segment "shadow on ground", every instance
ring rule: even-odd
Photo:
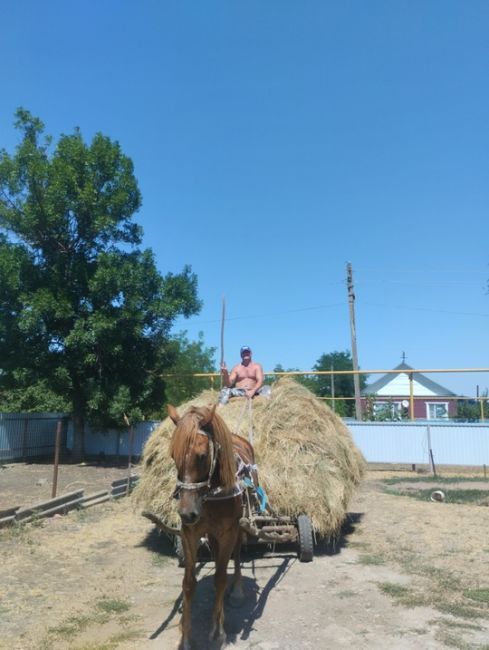
[[[226,644],[248,639],[256,621],[261,618],[269,596],[273,589],[281,580],[296,560],[289,557],[283,557],[264,586],[260,588],[255,578],[243,576],[243,583],[244,599],[237,604],[231,600],[228,593],[225,599],[225,623],[226,639],[222,642],[209,640],[212,624],[212,614],[214,602],[214,579],[213,574],[207,575],[198,581],[192,605],[192,650],[217,650]],[[176,622],[176,618],[180,616],[182,604],[181,592],[170,611],[156,630],[150,635],[150,639],[157,639],[163,631]],[[201,573],[206,563],[197,563],[196,570],[197,576]]]
[[[227,595],[225,605],[225,616],[226,644],[248,639],[255,623],[262,615],[271,592],[286,575],[291,566],[297,561],[297,545],[280,545],[274,550],[267,546],[254,545],[242,548],[242,566],[245,573],[251,573],[253,577],[243,576],[243,587],[245,598],[237,606]],[[214,600],[214,592],[212,558],[204,544],[200,549],[199,561],[196,566],[196,577],[205,569],[212,572],[198,580],[192,607],[192,647],[196,650],[217,650],[224,645],[217,641],[208,641],[212,623],[212,612]],[[362,513],[348,513],[338,536],[333,539],[318,539],[315,548],[315,555],[320,556],[337,555],[348,543],[348,539],[362,519]],[[175,556],[174,540],[154,528],[148,534],[141,545],[153,552],[167,556]],[[150,639],[157,639],[161,633],[177,620],[181,613],[182,597],[180,593],[173,606],[157,629],[151,634]],[[261,570],[269,566],[273,562],[274,571],[263,586],[259,586],[255,576],[255,567],[258,562]]]

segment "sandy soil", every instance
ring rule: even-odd
[[[51,498],[54,476],[54,469],[51,463],[11,463],[7,464],[0,464],[0,510],[12,507],[24,507],[33,505]],[[118,479],[127,477],[128,473],[127,465],[116,466],[102,463],[97,463],[77,465],[61,463],[58,468],[57,483],[57,494],[61,495],[83,488],[86,495],[105,489],[110,489],[111,482]]]
[[[281,548],[275,555],[250,552],[244,556],[245,601],[239,609],[226,605],[227,646],[241,650],[286,650],[343,648],[411,650],[452,647],[477,650],[489,649],[489,605],[483,594],[489,594],[489,508],[424,502],[385,493],[376,473],[367,478],[353,501],[342,535],[335,545],[320,543],[313,563],[300,564],[293,549]],[[80,512],[0,532],[0,618],[2,625],[0,648],[8,650],[135,650],[141,648],[169,649],[177,647],[182,572],[171,553],[171,545],[140,515],[132,511],[130,499],[121,499]],[[213,598],[211,561],[199,564],[199,579],[193,615],[194,650],[218,649],[207,642]]]

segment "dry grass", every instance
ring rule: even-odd
[[[339,530],[355,487],[360,481],[364,472],[365,463],[361,454],[354,444],[349,430],[327,405],[318,400],[309,390],[289,379],[282,379],[274,385],[271,398],[256,397],[253,401],[252,419],[254,436],[254,445],[261,483],[267,491],[272,507],[281,514],[297,515],[303,512],[311,517],[315,530],[321,535],[331,535]],[[168,454],[168,443],[174,427],[168,417],[152,435],[146,444],[141,465],[141,478],[133,496],[136,506],[151,509],[173,525],[178,521],[172,495],[176,479],[174,465]],[[219,408],[219,413],[231,430],[247,437],[249,424],[245,401],[238,398]],[[213,404],[217,399],[217,392],[205,391],[195,399],[179,407],[181,415],[191,406]]]

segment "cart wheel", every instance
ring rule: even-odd
[[[180,535],[175,535],[173,539],[173,545],[177,558],[179,567],[185,567],[185,559],[183,545],[182,540]]]
[[[297,525],[299,537],[299,558],[301,562],[311,562],[313,559],[313,531],[311,519],[306,514],[302,514],[297,517]]]

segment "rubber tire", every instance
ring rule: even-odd
[[[173,539],[173,544],[174,548],[177,558],[179,567],[185,567],[185,559],[183,546],[181,536],[175,535]]]
[[[302,514],[297,517],[297,524],[299,539],[298,538],[299,550],[298,556],[301,562],[310,562],[313,560],[314,552],[314,548],[313,529],[311,520],[306,514]]]

